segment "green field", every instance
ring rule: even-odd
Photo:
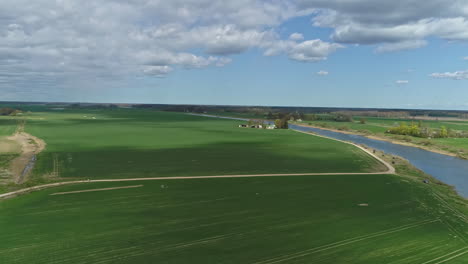
[[[417,124],[420,121],[416,120],[406,119],[386,118],[368,117],[363,117],[366,121],[365,125],[360,123],[360,117],[354,117],[354,122],[346,122],[324,121],[316,120],[318,121],[303,121],[303,123],[320,124],[324,124],[333,128],[337,128],[345,126],[349,129],[356,130],[367,130],[374,133],[383,133],[390,128],[398,125],[401,123],[405,123],[410,124],[413,122]],[[422,121],[423,125],[432,128],[439,128],[444,125],[447,129],[460,130],[468,130],[468,121],[465,122],[461,121],[441,121],[426,120]]]
[[[0,116],[0,137],[3,137],[8,136],[14,133],[16,128],[17,121],[14,118],[10,117],[4,117]]]
[[[354,122],[340,122],[323,120],[309,121],[303,121],[298,123],[308,124],[325,128],[336,129],[346,131],[351,131],[385,137],[396,140],[407,141],[428,147],[428,140],[423,138],[418,138],[414,137],[393,135],[384,133],[390,128],[396,126],[403,122],[408,124],[420,122],[418,120],[394,118],[370,117],[366,117],[354,116]],[[429,147],[454,153],[464,152],[468,152],[468,138],[432,138]],[[427,120],[422,120],[423,125],[435,129],[445,126],[448,129],[463,131],[468,130],[468,121]],[[215,115],[257,119],[255,118],[265,118],[265,116],[260,114],[248,113],[222,112],[212,112]],[[332,115],[326,114],[318,114],[318,116],[326,117]],[[365,124],[360,123],[361,118],[366,120]]]
[[[353,122],[318,121],[304,121],[300,123],[327,128],[362,133],[369,135],[373,135],[394,140],[413,143],[431,149],[449,152],[456,154],[463,158],[468,158],[465,153],[468,153],[468,138],[436,138],[430,139],[390,134],[384,133],[390,128],[403,122],[410,124],[413,122],[417,123],[417,120],[405,119],[387,118],[365,117],[367,123],[363,124],[359,122],[360,117],[355,117]],[[432,128],[440,128],[442,125],[449,129],[458,130],[468,130],[468,121],[446,121],[424,120],[422,125]]]
[[[459,264],[468,262],[468,240],[467,203],[444,185],[421,183],[425,176],[397,160],[395,164],[399,175],[346,175],[193,179],[174,179],[114,182],[85,183],[51,188],[0,201],[0,263],[257,263],[350,263],[390,263]],[[287,130],[267,130],[239,128],[241,121],[223,120],[175,113],[140,110],[115,109],[37,112],[24,115],[26,131],[46,141],[48,147],[39,156],[30,184],[46,181],[61,181],[75,179],[135,178],[157,176],[168,176],[319,172],[364,172],[385,170],[382,164],[352,145]],[[126,186],[133,188],[51,195],[56,193]],[[56,169],[58,163],[58,176],[50,176]]]
[[[286,130],[267,130],[238,128],[241,121],[225,120],[174,113],[136,110],[60,112],[36,113],[28,117],[25,130],[30,133],[46,141],[48,147],[39,157],[35,175],[50,174],[54,169],[54,160],[59,164],[58,169],[60,177],[69,178],[122,178],[168,176],[243,174],[328,172],[360,172],[385,171],[385,167],[367,154],[348,144]]]
[[[424,186],[389,175],[338,176],[317,176],[156,181],[84,184],[50,189],[0,202],[0,226],[5,227],[2,231],[0,246],[0,263],[331,263],[423,263],[467,246],[466,236],[461,236],[465,226],[436,200],[427,194]],[[141,188],[125,189],[49,196],[57,192],[130,185],[143,184]],[[467,256],[454,259],[468,261]],[[369,206],[358,206],[364,202]]]

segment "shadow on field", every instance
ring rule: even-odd
[[[45,152],[40,154],[35,171],[35,175],[49,174],[57,170],[60,177],[99,178],[128,178],[166,176],[189,176],[239,174],[284,173],[339,172],[373,172],[385,169],[372,159],[363,159],[352,152],[337,152],[336,150],[318,149],[320,151],[309,151],[305,149],[299,154],[296,150],[288,152],[287,145],[277,145],[246,142],[230,142],[177,148],[159,149],[108,148],[100,150],[76,152]]]

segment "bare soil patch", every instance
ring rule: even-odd
[[[12,140],[5,138],[0,138],[0,154],[5,153],[19,153],[21,150],[21,148],[19,144],[13,140]]]
[[[21,183],[25,181],[29,173],[32,169],[37,154],[44,150],[47,144],[42,140],[25,132],[18,132],[6,139],[14,142],[20,146],[21,152],[20,156],[16,158],[12,161],[10,166],[10,170],[13,175],[14,181],[16,183]]]

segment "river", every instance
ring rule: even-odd
[[[385,141],[367,138],[363,136],[343,133],[316,128],[307,127],[290,124],[288,128],[306,132],[313,132],[328,137],[364,145],[374,149],[382,151],[386,153],[399,156],[407,160],[413,165],[424,172],[445,183],[454,186],[457,192],[463,197],[468,198],[468,160],[466,160],[421,149],[416,147],[406,146]],[[224,117],[209,115],[203,115],[203,116],[240,120],[244,121],[248,119]]]

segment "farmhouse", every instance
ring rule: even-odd
[[[276,127],[273,125],[268,125],[261,123],[250,123],[248,124],[240,124],[239,127],[242,128],[248,128],[265,129],[273,129]]]

